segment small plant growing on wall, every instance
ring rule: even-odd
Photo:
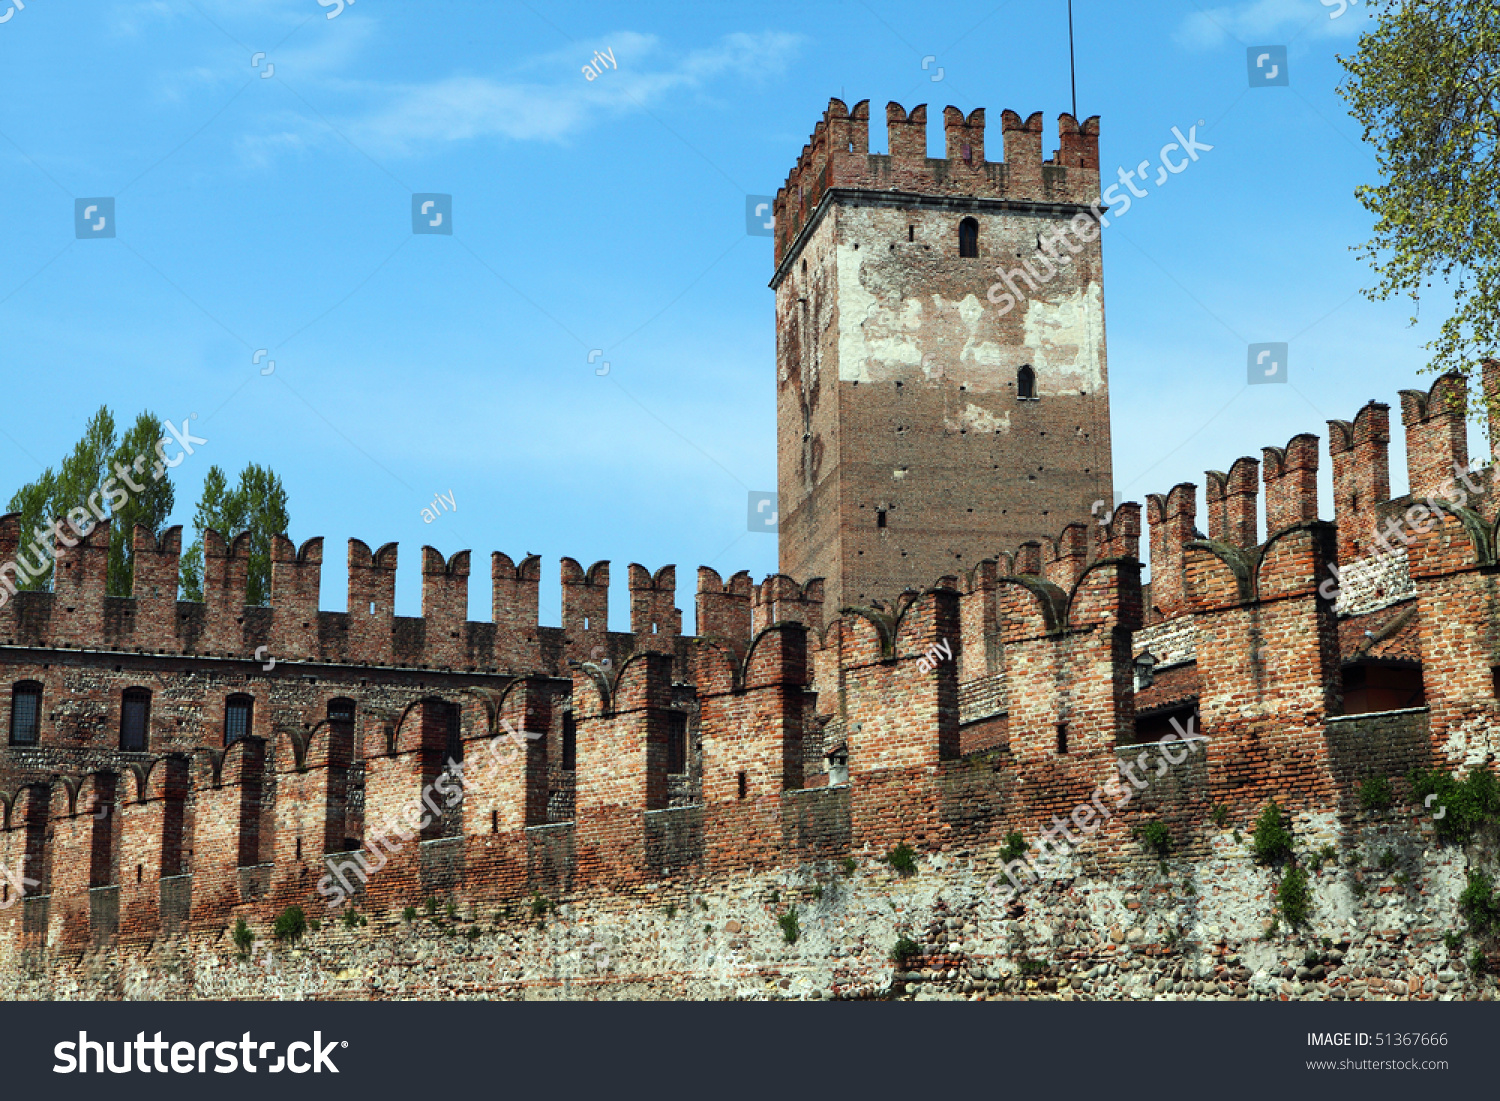
[[[1468,962],[1468,968],[1472,975],[1476,977],[1485,974],[1488,968],[1488,959],[1482,947],[1476,946],[1473,950]]]
[[[540,919],[545,916],[549,907],[549,903],[547,899],[539,893],[534,893],[530,906],[530,910],[532,917]]]
[[[1171,849],[1171,839],[1170,832],[1164,824],[1156,820],[1152,820],[1134,827],[1132,832],[1143,847],[1161,857],[1168,855]]]
[[[1229,816],[1229,810],[1227,805],[1221,803],[1215,806],[1211,813],[1211,819],[1217,827],[1224,828],[1227,824]]]
[[[800,932],[797,909],[794,905],[791,909],[777,919],[782,931],[783,937],[787,944],[795,944],[800,936]]]
[[[1308,873],[1300,867],[1290,867],[1284,874],[1276,889],[1277,907],[1280,916],[1290,927],[1295,928],[1306,924],[1312,908],[1312,900]]]
[[[853,857],[844,857],[841,864],[843,872],[846,876],[852,876],[856,870],[857,864]]]
[[[298,942],[307,930],[307,922],[305,914],[301,906],[293,905],[285,908],[276,918],[273,925],[273,932],[277,940],[294,944]]]
[[[1430,807],[1432,824],[1440,841],[1451,843],[1467,841],[1480,826],[1500,820],[1500,780],[1484,766],[1475,766],[1463,780],[1455,779],[1449,772],[1414,769],[1409,775],[1413,798]],[[1435,797],[1430,805],[1426,801],[1430,795]]]
[[[1482,937],[1496,930],[1500,923],[1500,909],[1494,897],[1494,883],[1492,877],[1484,871],[1475,869],[1467,872],[1467,886],[1458,898],[1459,911],[1468,924],[1469,933],[1476,937]]]
[[[1362,808],[1366,810],[1379,810],[1388,808],[1393,800],[1392,789],[1388,778],[1382,776],[1366,778],[1362,783],[1359,792],[1359,798]]]
[[[409,923],[415,921],[418,915],[416,907],[409,905],[403,908],[402,914],[403,920]]]
[[[999,853],[999,859],[1004,863],[1009,863],[1021,857],[1025,852],[1028,846],[1022,834],[1016,831],[1011,831],[1006,836],[1005,842]]]
[[[898,874],[904,877],[909,877],[915,874],[917,870],[916,851],[903,841],[887,853],[884,859]]]
[[[890,959],[899,969],[909,969],[911,964],[921,956],[921,949],[919,944],[903,933],[898,938],[890,953]]]
[[[247,958],[255,939],[254,935],[243,917],[238,917],[232,931],[232,940],[241,959]]]
[[[1263,809],[1256,822],[1251,839],[1251,848],[1256,861],[1263,864],[1278,863],[1292,856],[1293,836],[1284,824],[1282,810],[1277,802],[1272,800]]]

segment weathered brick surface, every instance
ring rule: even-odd
[[[1102,253],[1087,204],[1098,200],[1097,120],[1059,119],[1060,152],[1043,162],[1042,117],[1002,113],[1005,162],[984,160],[984,112],[945,111],[946,158],[926,157],[926,108],[887,107],[890,154],[868,154],[868,102],[849,110],[835,99],[776,199],[778,468],[781,568],[788,576],[824,578],[833,609],[888,598],[905,588],[920,589],[1026,539],[1052,539],[1069,520],[1092,522],[1111,501],[1108,389],[1103,340]],[[1038,251],[1038,241],[1080,218],[1087,231],[1051,260]],[[961,224],[977,225],[975,255],[960,255]],[[1017,390],[1023,367],[1035,376],[1034,399]]]
[[[562,560],[562,626],[537,624],[540,559],[492,555],[492,620],[467,620],[469,553],[422,549],[422,617],[394,616],[396,548],[349,541],[347,611],[318,610],[323,542],[274,540],[270,607],[245,606],[249,538],[206,533],[204,603],[175,600],[181,530],[137,531],[134,593],[105,596],[107,526],[60,550],[54,588],[0,600],[0,728],[11,732],[19,686],[40,688],[37,739],[0,747],[0,996],[877,996],[933,990],[957,996],[1441,997],[1495,992],[1441,955],[1467,856],[1439,846],[1402,777],[1411,767],[1492,768],[1499,750],[1496,503],[1487,471],[1463,494],[1448,480],[1466,456],[1457,380],[1401,395],[1412,492],[1390,498],[1385,405],[1330,424],[1335,523],[1317,519],[1318,439],[1304,434],[1207,476],[1203,536],[1191,483],[1147,498],[1152,583],[1142,585],[1139,505],[1092,513],[1085,486],[1109,473],[1102,342],[1089,395],[1038,370],[1041,404],[1022,403],[966,356],[975,274],[1097,185],[1097,127],[1063,119],[1058,156],[1042,161],[1040,119],[1002,115],[1005,164],[984,161],[983,113],[945,112],[946,160],[925,158],[922,110],[890,109],[891,155],[867,154],[867,110],[834,104],[778,201],[782,475],[783,545],[792,561],[835,563],[826,576],[698,573],[698,638],[683,637],[673,568],[629,567],[630,631],[608,630],[608,564]],[[1283,804],[1302,854],[1330,844],[1348,860],[1316,878],[1319,936],[1266,941],[1274,880],[1233,839],[1272,798]],[[291,982],[238,965],[224,931],[242,917],[260,934],[292,903],[328,918],[349,905],[370,918],[369,933],[325,926]],[[877,341],[845,361],[841,318],[910,301],[941,299],[915,361]],[[1355,661],[1421,666],[1421,706],[1345,715],[1344,668]],[[1062,826],[1079,834],[1052,881],[1004,899],[1001,846],[1019,832],[1030,860]],[[1083,307],[1100,277],[1097,241],[1032,308]],[[981,220],[980,259],[923,256],[971,206]],[[1294,978],[1297,958],[1335,937],[1361,972]],[[145,748],[122,748],[126,691],[151,693]],[[1367,853],[1378,844],[1407,863],[1368,901],[1349,884],[1374,882]],[[924,955],[904,977],[892,974],[888,951],[898,932],[919,938]],[[227,746],[227,705],[241,694],[254,702],[249,736]],[[0,516],[0,561],[26,558],[34,537]],[[1148,741],[1167,716],[1197,714],[1193,740]],[[1364,808],[1359,785],[1394,776],[1397,807]],[[1045,978],[1018,975],[1018,938],[1046,948]],[[989,333],[1008,376],[1026,345],[1005,326]],[[1146,852],[1133,831],[1150,820],[1167,827],[1171,855]],[[1162,664],[1155,685],[1136,691],[1134,658],[1149,647]],[[916,850],[917,876],[905,880],[882,859],[903,842]],[[1396,555],[1372,559],[1377,526],[1400,517]],[[793,946],[780,931],[792,905],[805,917],[806,941]],[[430,898],[442,909],[413,927],[402,915]],[[1486,392],[1500,394],[1500,364],[1485,367]],[[896,190],[890,203],[838,193]],[[954,474],[935,490],[923,471]]]

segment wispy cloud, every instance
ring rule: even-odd
[[[1173,35],[1175,41],[1186,48],[1202,50],[1212,49],[1237,40],[1247,45],[1263,44],[1279,33],[1297,34],[1305,28],[1309,36],[1351,38],[1362,29],[1368,17],[1369,7],[1349,0],[1248,0],[1243,3],[1197,10],[1187,15]]]
[[[397,155],[413,153],[436,144],[490,138],[524,141],[563,141],[600,119],[648,109],[674,91],[716,92],[715,82],[727,80],[766,80],[781,75],[801,44],[800,36],[779,32],[730,34],[708,47],[672,55],[655,36],[621,31],[570,50],[527,61],[515,78],[456,74],[433,82],[373,88],[386,102],[348,124],[352,140],[378,154]],[[595,49],[612,51],[618,65],[589,82],[581,71]]]

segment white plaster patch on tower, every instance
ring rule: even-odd
[[[1096,393],[1104,388],[1102,348],[1103,324],[1102,286],[1096,281],[1090,283],[1083,293],[1069,295],[1053,303],[1038,298],[1027,302],[1024,318],[1024,341],[1033,354],[1040,381],[1047,378],[1046,392],[1057,394]]]
[[[951,431],[965,429],[983,432],[993,432],[1008,433],[1010,428],[1010,415],[1009,411],[998,414],[973,403],[969,403],[955,416],[945,416],[945,428]]]
[[[838,352],[839,381],[872,382],[871,366],[883,364],[917,367],[924,362],[920,336],[924,319],[923,304],[918,298],[906,299],[898,310],[890,308],[864,286],[860,278],[861,252],[846,244],[837,248],[839,316],[847,321],[840,329]]]
[[[1025,359],[1017,359],[1017,350],[979,336],[979,327],[987,312],[975,294],[970,293],[954,307],[965,329],[965,343],[959,354],[959,362],[986,367],[1012,368]],[[999,390],[1003,385],[1004,371],[981,372],[974,380],[977,390]]]

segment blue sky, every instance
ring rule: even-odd
[[[746,492],[775,489],[772,241],[744,233],[745,195],[775,193],[831,96],[929,106],[929,154],[942,155],[941,107],[1043,110],[1049,156],[1069,97],[1066,0],[947,3],[562,4],[335,0],[32,0],[0,3],[0,174],[6,199],[0,218],[0,360],[8,399],[0,427],[0,487],[6,495],[60,459],[101,402],[127,422],[142,408],[194,426],[209,442],[177,469],[177,522],[188,524],[206,468],[269,464],[289,487],[292,538],[326,537],[323,608],[345,608],[345,540],[401,543],[397,613],[419,614],[421,545],[475,551],[470,617],[487,620],[489,552],[543,555],[542,622],[558,622],[558,557],[613,562],[612,626],[626,628],[626,565],[678,564],[679,604],[690,623],[697,565],[762,577],[776,568],[775,537],[746,532]],[[1136,500],[1275,444],[1413,385],[1446,302],[1429,301],[1414,328],[1405,302],[1370,303],[1357,293],[1372,277],[1353,251],[1371,225],[1352,192],[1375,179],[1375,160],[1334,91],[1365,15],[1312,0],[1263,0],[1212,7],[1075,0],[1078,113],[1101,115],[1104,172],[1155,158],[1176,125],[1214,148],[1138,201],[1105,232],[1105,292],[1117,490]],[[1289,385],[1245,386],[1247,343],[1289,341]],[[118,237],[75,240],[74,199],[114,197]],[[1250,88],[1247,46],[1287,45],[1289,86]],[[412,193],[452,194],[452,235],[412,234]],[[451,491],[457,509],[425,524],[423,506]],[[598,49],[618,62],[590,83],[581,71]],[[1405,485],[1397,416],[1392,483]]]

